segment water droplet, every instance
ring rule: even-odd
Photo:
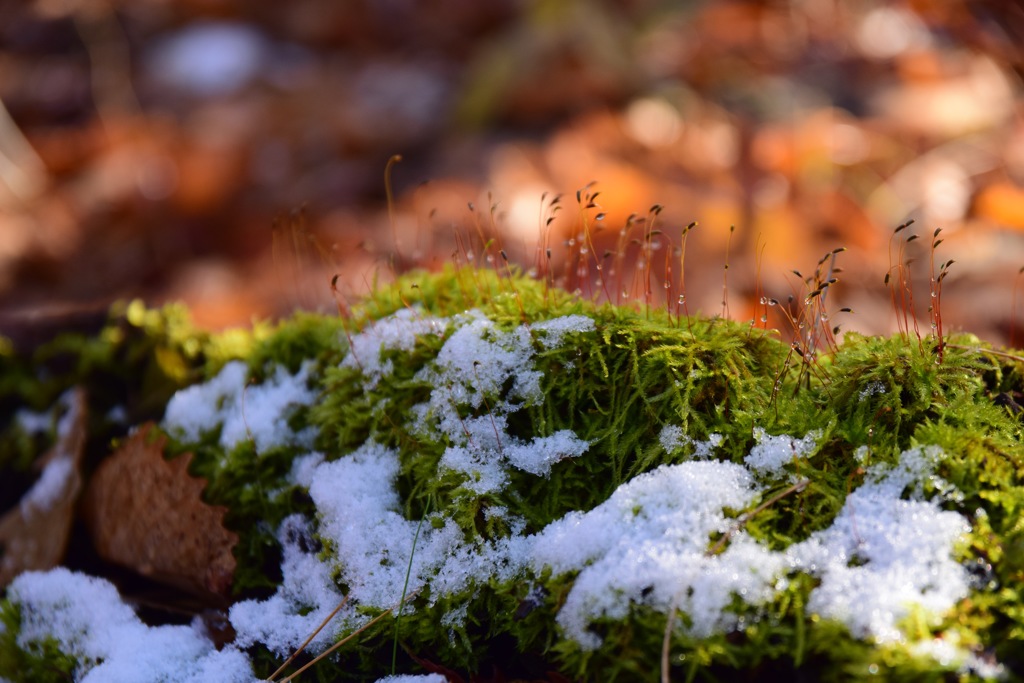
[[[680,305],[684,304],[686,299],[684,294],[680,294],[678,298],[678,302]]]

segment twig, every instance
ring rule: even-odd
[[[378,615],[361,627],[333,645],[314,659],[292,674],[281,680],[281,683],[289,683],[302,673],[332,653],[350,640],[363,632],[392,612],[396,607],[400,607],[404,602],[411,599],[420,592],[418,590],[411,593],[402,601]]]
[[[349,596],[346,594],[337,606],[321,623],[317,628],[296,650],[266,681],[273,682],[276,677],[289,666],[308,645],[338,613],[348,601]]]

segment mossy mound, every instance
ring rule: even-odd
[[[308,648],[317,653],[389,610],[401,616],[377,622],[310,673],[322,680],[362,680],[390,672],[396,640],[398,670],[443,669],[539,678],[554,670],[574,680],[655,680],[664,667],[673,680],[759,678],[797,674],[818,681],[877,676],[937,680],[1017,675],[1024,670],[1024,615],[1018,593],[1024,556],[1020,506],[1024,500],[1019,396],[1024,362],[983,350],[973,338],[945,340],[941,355],[934,339],[847,337],[828,353],[798,353],[773,332],[722,319],[685,318],[592,304],[528,278],[502,278],[487,270],[410,275],[370,296],[347,320],[306,314],[246,338],[245,347],[193,332],[173,348],[219,349],[185,356],[171,393],[160,393],[171,454],[193,451],[192,472],[207,479],[206,499],[229,509],[224,523],[240,536],[230,618],[237,635],[229,650],[245,652],[257,676],[268,676],[345,599],[345,604]],[[17,581],[3,608],[6,629],[0,640],[0,675],[16,681],[43,659],[97,672],[67,640],[20,636],[28,611],[42,609]],[[10,401],[39,410],[69,385],[91,379],[82,370],[44,381],[11,356],[21,386]],[[167,346],[167,333],[158,326],[146,348]],[[14,421],[1,444],[25,443]],[[90,356],[90,342],[81,339],[71,355]],[[121,380],[141,390],[139,375]]]

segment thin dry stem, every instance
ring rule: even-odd
[[[299,656],[309,644],[334,618],[347,602],[350,597],[346,594],[336,607],[321,623],[316,629],[295,651],[275,672],[270,675],[267,681],[272,682]]]
[[[406,598],[375,617],[358,629],[336,643],[315,658],[292,674],[282,679],[280,683],[289,683],[302,673],[318,663],[343,645],[363,632],[390,614],[404,603],[416,596],[419,591],[418,590],[409,594]]]

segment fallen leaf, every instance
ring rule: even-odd
[[[37,461],[41,476],[22,498],[18,506],[8,511],[0,520],[0,585],[5,586],[20,573],[30,570],[46,570],[59,565],[65,553],[73,520],[75,504],[82,487],[82,479],[80,470],[85,441],[87,409],[85,391],[79,388],[69,393],[69,410],[59,423],[57,443]]]
[[[150,438],[151,424],[147,424],[127,439],[119,450],[103,461],[90,481],[85,494],[84,513],[97,552],[103,559],[126,566],[143,575],[200,594],[227,596],[237,563],[231,551],[238,540],[237,535],[223,527],[224,507],[207,505],[200,498],[206,482],[187,474],[192,455],[188,453],[169,461],[163,455],[166,437]]]

